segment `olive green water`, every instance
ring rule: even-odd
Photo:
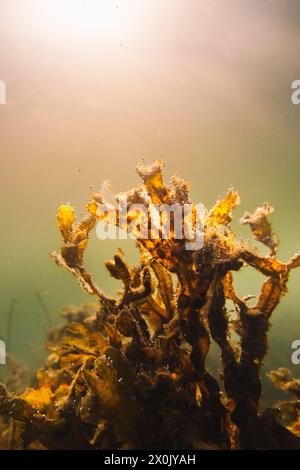
[[[80,213],[91,194],[90,185],[98,189],[103,180],[110,179],[116,191],[126,190],[139,183],[135,170],[136,161],[144,157],[147,162],[158,157],[167,160],[166,179],[176,172],[191,182],[193,199],[209,206],[232,185],[240,191],[242,202],[235,214],[234,229],[250,239],[248,227],[239,227],[238,221],[245,210],[253,210],[266,199],[277,209],[272,217],[273,227],[281,240],[279,258],[286,261],[300,246],[300,192],[299,181],[300,159],[300,107],[291,104],[291,81],[300,78],[300,2],[252,1],[166,0],[162,3],[145,0],[119,2],[127,17],[125,30],[111,34],[109,25],[91,30],[78,19],[72,23],[72,7],[65,22],[66,9],[60,8],[65,1],[2,0],[0,8],[0,78],[7,84],[7,104],[0,106],[1,214],[0,330],[3,337],[7,336],[7,314],[12,297],[16,299],[10,348],[15,356],[36,367],[42,363],[45,328],[43,315],[34,291],[40,293],[51,315],[53,324],[59,322],[58,309],[70,303],[80,304],[87,298],[70,275],[54,265],[47,253],[61,244],[56,227],[56,210],[59,203],[70,201]],[[262,376],[271,368],[285,366],[291,368],[296,376],[300,376],[300,366],[291,365],[291,341],[300,338],[300,271],[291,273],[289,292],[273,315],[269,350]],[[134,243],[129,241],[99,241],[95,236],[89,246],[88,265],[100,285],[108,292],[114,292],[120,287],[104,270],[103,261],[111,256],[118,246],[123,246],[130,261],[136,258]],[[257,294],[262,277],[246,268],[236,279],[240,294]],[[278,396],[264,377],[264,399],[269,401]]]

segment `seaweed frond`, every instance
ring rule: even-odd
[[[123,282],[123,288],[118,298],[111,298],[104,294],[87,270],[84,260],[89,237],[97,222],[108,220],[110,216],[109,205],[101,193],[95,193],[87,205],[87,215],[75,225],[75,211],[67,204],[58,209],[58,226],[63,243],[59,253],[51,253],[57,263],[75,276],[83,290],[95,298],[97,306],[80,308],[70,307],[64,310],[65,324],[49,334],[51,353],[44,368],[37,373],[35,385],[19,397],[1,388],[0,413],[12,416],[17,424],[14,441],[26,449],[37,442],[46,448],[144,449],[198,449],[207,448],[230,449],[300,448],[300,440],[292,427],[286,427],[280,420],[275,409],[262,410],[260,402],[261,388],[260,371],[268,346],[267,339],[271,315],[286,292],[290,271],[300,265],[300,253],[286,263],[275,258],[278,242],[267,219],[274,209],[266,203],[252,214],[246,213],[240,222],[250,224],[255,239],[268,247],[270,254],[265,256],[236,236],[230,226],[234,209],[240,202],[239,194],[232,188],[209,210],[205,210],[203,216],[204,243],[195,250],[186,249],[197,229],[197,205],[192,203],[185,229],[178,238],[173,213],[167,235],[157,219],[157,226],[144,225],[155,205],[176,206],[181,212],[190,201],[189,184],[175,175],[167,185],[162,176],[163,162],[159,160],[147,168],[139,163],[137,170],[143,184],[127,192],[115,195],[115,201],[120,204],[125,197],[131,208],[124,217],[117,209],[114,225],[123,230],[130,228],[140,251],[140,264],[129,266],[121,249],[105,265],[111,276]],[[249,306],[247,298],[240,298],[234,289],[233,274],[247,264],[266,277],[255,305]],[[212,342],[216,342],[221,349],[223,390],[216,378],[207,370],[206,359]],[[227,309],[227,301],[234,303],[234,315]],[[156,237],[144,236],[144,230],[156,232]]]

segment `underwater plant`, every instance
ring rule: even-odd
[[[267,217],[274,209],[266,203],[252,214],[246,213],[240,222],[250,225],[255,240],[265,245],[269,251],[267,257],[236,236],[230,227],[233,210],[240,202],[238,193],[231,187],[224,198],[217,201],[214,207],[204,212],[204,245],[196,250],[186,250],[184,237],[176,238],[173,224],[168,238],[144,238],[140,236],[140,224],[136,224],[135,238],[140,252],[140,263],[129,266],[121,249],[105,264],[112,277],[123,281],[123,290],[118,298],[108,297],[98,286],[85,266],[84,259],[90,234],[97,222],[110,216],[97,210],[105,202],[102,193],[95,193],[87,205],[87,215],[76,225],[74,209],[69,205],[62,205],[58,211],[58,225],[63,241],[60,252],[51,254],[57,264],[74,275],[83,290],[95,298],[95,303],[89,303],[80,308],[68,307],[63,312],[65,324],[49,332],[49,355],[46,365],[38,371],[31,387],[21,394],[10,392],[0,384],[0,413],[12,419],[10,448],[84,449],[300,449],[299,433],[282,421],[277,408],[262,409],[260,402],[261,390],[260,371],[268,346],[267,339],[271,315],[285,293],[290,271],[300,265],[300,252],[286,263],[275,259],[278,243]],[[163,161],[155,161],[151,167],[138,166],[137,170],[143,181],[142,185],[125,194],[130,204],[141,204],[150,209],[150,204],[191,204],[188,183],[175,175],[168,186],[162,178]],[[233,274],[247,264],[266,277],[255,306],[250,306],[247,298],[239,298],[234,289]],[[207,368],[207,356],[212,342],[216,343],[221,350],[222,371],[215,378]],[[128,212],[125,226],[141,216],[138,212]],[[195,205],[189,222],[195,230]],[[228,301],[234,305],[234,313],[228,307]],[[114,222],[121,227],[120,216]]]
[[[281,367],[279,369],[271,371],[268,375],[272,383],[279,389],[284,391],[292,396],[292,400],[286,401],[279,401],[276,405],[280,410],[281,414],[280,419],[283,424],[295,434],[300,438],[300,380],[293,378],[291,372],[287,368]]]

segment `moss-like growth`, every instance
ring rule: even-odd
[[[137,266],[129,266],[121,249],[106,266],[111,275],[123,282],[124,288],[119,298],[110,298],[101,290],[85,267],[84,258],[89,236],[97,221],[109,216],[98,213],[99,206],[105,202],[101,193],[95,193],[87,206],[88,214],[76,226],[74,210],[68,205],[60,206],[58,213],[58,225],[64,243],[59,253],[51,253],[56,262],[74,275],[85,292],[95,297],[96,304],[89,304],[80,309],[72,308],[64,310],[65,326],[49,333],[51,354],[44,368],[37,373],[34,386],[21,395],[9,393],[3,385],[0,390],[0,412],[14,418],[10,444],[13,448],[80,449],[269,449],[300,448],[300,441],[293,428],[282,425],[275,409],[262,410],[260,406],[261,385],[260,370],[267,348],[267,336],[272,313],[285,293],[290,270],[300,265],[299,253],[286,263],[275,258],[278,243],[267,218],[273,209],[266,203],[253,214],[246,214],[240,222],[249,223],[256,240],[263,243],[271,252],[266,257],[236,237],[229,226],[234,208],[239,202],[239,194],[231,188],[226,195],[204,214],[204,246],[196,250],[186,250],[186,238],[177,239],[172,222],[169,237],[153,239],[141,237],[139,222],[135,234],[142,258]],[[162,179],[162,161],[156,161],[150,169],[138,165],[138,172],[144,181],[142,185],[126,194],[129,204],[142,204],[150,211],[150,204],[184,205],[190,203],[188,183],[175,176],[167,186]],[[255,306],[250,307],[247,298],[239,298],[234,289],[232,274],[244,266],[248,264],[266,277]],[[212,341],[220,346],[222,363],[222,388],[206,367],[206,358]],[[117,216],[116,223],[123,229],[142,215],[138,212],[128,213],[126,221]],[[189,221],[192,233],[196,229],[195,205]],[[227,308],[226,301],[231,301],[235,308],[234,314]],[[116,195],[117,202],[122,195]]]

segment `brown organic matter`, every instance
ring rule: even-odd
[[[0,389],[0,412],[12,420],[10,440],[10,448],[79,449],[300,449],[299,432],[282,421],[277,408],[262,409],[260,402],[261,390],[260,371],[268,346],[267,340],[271,315],[286,292],[290,271],[300,265],[300,253],[285,263],[275,258],[278,243],[267,218],[273,209],[266,203],[253,214],[245,214],[241,222],[249,224],[257,241],[263,243],[270,254],[264,255],[235,236],[230,227],[232,212],[239,201],[239,194],[231,187],[226,195],[204,214],[204,246],[196,250],[187,251],[184,238],[176,239],[172,217],[170,237],[153,239],[140,237],[140,223],[135,224],[135,236],[141,257],[138,266],[129,266],[121,249],[106,263],[106,268],[113,277],[122,281],[124,287],[119,298],[108,297],[98,286],[85,266],[84,257],[91,232],[98,221],[108,218],[109,214],[98,213],[105,201],[101,193],[94,193],[87,206],[87,215],[76,225],[74,211],[70,205],[60,206],[58,213],[58,225],[63,241],[60,252],[51,254],[56,263],[74,275],[83,290],[95,298],[95,302],[78,309],[71,307],[64,310],[65,325],[49,333],[51,353],[45,366],[37,373],[33,386],[20,395],[8,391],[3,384]],[[162,176],[163,161],[157,161],[150,167],[138,166],[137,170],[143,181],[142,185],[125,194],[129,204],[143,204],[149,212],[151,204],[179,205],[190,204],[189,184],[175,175],[168,186]],[[247,265],[266,276],[255,306],[249,306],[248,299],[238,297],[233,285],[233,275]],[[207,370],[206,359],[212,342],[216,342],[221,351],[222,369],[222,383]],[[122,222],[118,213],[114,223],[124,229],[133,221],[140,222],[140,211],[130,211]],[[192,232],[196,230],[195,204],[189,221]],[[234,306],[234,313],[228,307],[229,300]],[[117,203],[124,194],[120,194],[115,196]]]

